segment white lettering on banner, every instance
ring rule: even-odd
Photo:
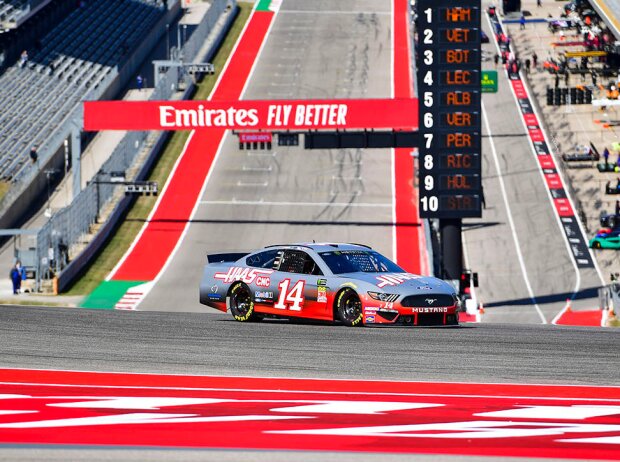
[[[220,127],[224,128],[236,126],[256,126],[259,122],[258,113],[258,109],[238,109],[231,107],[227,109],[205,109],[204,105],[199,105],[197,109],[177,109],[172,106],[159,106],[159,114],[160,126],[168,128],[184,128],[207,127]]]
[[[257,285],[264,287],[269,286],[270,280],[268,277],[274,270],[244,268],[240,267],[231,267],[226,273],[222,272],[215,273],[214,278],[221,280],[226,283],[231,283],[235,281],[241,281],[249,284],[253,283],[255,279],[260,278],[260,285],[258,280]]]
[[[159,123],[162,128],[183,128],[218,127],[222,128],[243,127],[254,127],[264,122],[266,127],[345,127],[347,123],[348,106],[344,104],[299,104],[295,106],[294,120],[290,120],[294,105],[280,104],[272,104],[267,107],[266,121],[260,121],[258,109],[239,109],[232,107],[225,109],[206,109],[202,104],[196,109],[178,109],[173,106],[167,105],[159,106]]]
[[[305,105],[301,104],[297,106],[295,116],[295,126],[323,126],[346,125],[346,116],[348,109],[346,105],[342,104],[311,104]]]
[[[267,126],[288,126],[290,114],[292,110],[292,105],[269,105],[268,113]]]

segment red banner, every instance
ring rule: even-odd
[[[239,138],[239,142],[245,143],[254,142],[272,142],[272,132],[241,132],[238,134]]]
[[[84,129],[88,131],[111,130],[187,130],[205,128],[219,128],[243,130],[270,129],[294,130],[321,129],[399,129],[414,130],[418,128],[417,99],[404,99],[324,100],[274,100],[270,101],[254,100],[221,102],[203,101],[100,101],[84,103]]]

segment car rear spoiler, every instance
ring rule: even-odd
[[[213,253],[207,255],[207,259],[208,263],[214,263],[233,262],[249,254],[248,252],[221,252],[219,253]]]

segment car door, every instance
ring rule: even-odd
[[[284,249],[279,259],[277,270],[279,278],[275,299],[274,308],[282,311],[282,315],[312,318],[327,319],[329,313],[326,290],[324,286],[319,287],[318,280],[323,277],[322,272],[314,260],[307,252],[297,249]]]

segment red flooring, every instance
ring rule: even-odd
[[[199,448],[245,450],[343,451],[373,453],[454,454],[496,457],[541,457],[589,460],[616,460],[620,443],[620,388],[579,386],[307,379],[193,376],[0,369],[0,444],[85,445],[119,447]]]

